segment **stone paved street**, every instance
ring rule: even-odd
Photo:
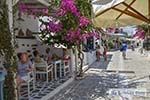
[[[51,100],[150,100],[150,98],[146,97],[141,97],[135,96],[137,97],[131,95],[125,96],[113,96],[108,95],[108,90],[114,88],[123,90],[124,87],[126,89],[131,88],[136,89],[143,88],[150,89],[149,78],[147,75],[149,75],[150,69],[149,70],[150,64],[150,60],[145,56],[140,54],[136,51],[133,51],[135,52],[129,50],[127,53],[127,60],[123,60],[121,55],[120,51],[113,52],[109,52],[108,54],[109,60],[108,58],[108,63],[104,63],[102,58],[101,61],[102,62],[96,62],[90,66],[89,70],[85,73],[84,79],[80,80],[77,80],[71,83],[69,86],[62,90],[52,98],[48,99]],[[123,84],[120,82],[124,82],[126,80],[130,80],[131,83],[129,84]],[[143,79],[146,81],[141,81],[138,83],[134,81],[136,81],[141,79]],[[127,97],[126,99],[124,98]]]

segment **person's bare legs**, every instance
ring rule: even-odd
[[[23,81],[19,75],[18,75],[16,80],[17,82],[17,94],[19,98],[21,94],[20,93],[20,86],[22,82],[23,84],[24,80]]]
[[[100,62],[100,55],[99,54],[96,56],[98,62],[99,60]]]
[[[122,51],[122,55],[124,60],[126,59],[126,51]]]
[[[100,55],[98,54],[96,54],[96,61],[99,61],[100,59]]]
[[[105,53],[104,58],[104,62],[107,63],[107,55]]]

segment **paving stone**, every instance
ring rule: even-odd
[[[103,60],[102,61],[93,63],[89,69],[85,74],[85,75],[84,79],[80,80],[76,80],[67,87],[66,88],[62,90],[52,98],[48,99],[51,100],[120,100],[120,96],[116,96],[112,98],[108,95],[107,91],[110,89],[114,88],[118,89],[131,88],[135,88],[139,87],[139,83],[133,82],[130,84],[123,84],[119,82],[129,79],[130,80],[135,77],[141,77],[145,75],[148,75],[150,70],[149,68],[150,62],[149,63],[146,57],[143,57],[135,51],[136,52],[133,52],[129,50],[127,53],[128,60],[123,60],[121,55],[120,51],[112,52],[109,53],[109,61],[108,63],[104,63]],[[137,97],[133,100],[145,100]],[[149,85],[144,85],[150,87],[150,83]],[[147,88],[145,87],[140,87],[143,88]],[[150,100],[150,99],[145,99],[148,100]]]

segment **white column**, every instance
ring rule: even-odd
[[[13,48],[14,46],[14,39],[13,35],[14,37],[13,28],[13,1],[11,0],[7,0],[6,3],[8,6],[8,18],[9,26],[9,30],[12,35],[12,36],[13,37],[11,41]],[[15,95],[16,99],[17,100],[17,89],[15,92],[16,97]],[[15,74],[14,77],[15,79]],[[16,81],[15,82],[16,84]],[[16,88],[16,85],[15,86]]]
[[[75,47],[75,75],[77,75],[78,69],[78,51],[76,45]]]
[[[8,10],[8,15],[9,25],[9,29],[12,34],[13,34],[13,7],[12,0],[7,0]]]
[[[73,70],[74,62],[73,64],[74,60],[74,57],[72,49],[69,49],[70,60],[69,65],[70,63],[69,67],[70,65],[70,75],[73,76],[74,68]]]
[[[76,65],[77,67],[77,52],[75,51],[74,53],[72,49],[70,49],[70,54],[71,58],[70,63],[71,69],[70,67],[71,72],[71,76],[74,77],[75,77],[77,69]]]
[[[70,49],[70,54],[71,58],[70,63],[71,69],[70,67],[71,72],[71,76],[74,77],[75,76],[74,71],[75,73],[75,57],[73,53],[73,51],[74,50]]]

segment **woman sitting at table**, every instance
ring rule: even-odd
[[[68,65],[69,64],[70,56],[68,53],[68,50],[67,49],[63,49],[63,55],[62,60],[63,60],[65,65]]]
[[[49,64],[52,62],[52,54],[50,52],[50,48],[47,48],[46,51],[46,55],[45,59],[48,65]]]
[[[68,50],[67,49],[63,49],[63,58],[61,59],[65,60],[69,60],[70,59],[70,55],[68,54]]]
[[[33,52],[34,57],[34,61],[36,69],[37,71],[38,69],[41,70],[37,67],[46,67],[47,65],[46,61],[43,60],[40,56],[39,52],[36,50]]]
[[[19,54],[18,55],[19,61],[17,67],[17,80],[16,78],[17,82],[18,88],[19,89],[20,84],[27,81],[29,79],[28,74],[30,72],[34,70],[32,62],[28,59],[28,57],[27,53],[21,53]]]
[[[34,52],[33,50],[34,59],[33,59],[35,63],[41,63],[42,62],[42,58],[41,58],[39,53],[36,49]]]

